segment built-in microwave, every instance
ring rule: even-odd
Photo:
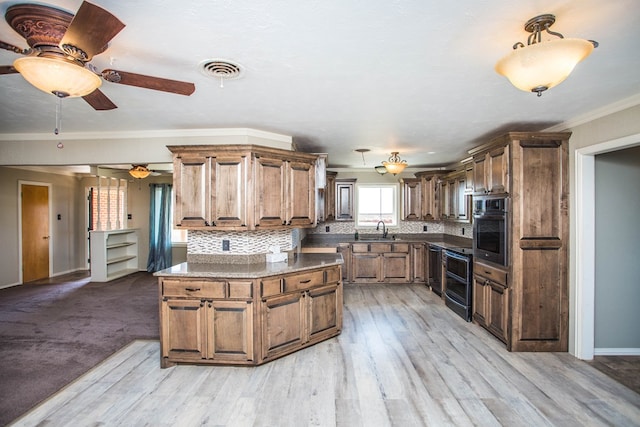
[[[473,255],[476,260],[484,260],[504,266],[508,266],[508,225],[509,199],[505,197],[485,196],[474,198],[473,222]]]

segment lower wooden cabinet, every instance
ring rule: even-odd
[[[503,342],[508,343],[508,331],[509,311],[507,279],[507,272],[482,263],[476,262],[474,265],[473,288],[473,318],[477,323],[485,328]]]
[[[272,359],[300,348],[336,335],[340,333],[342,322],[341,308],[342,304],[342,288],[338,283],[328,286],[266,298],[262,304],[262,324],[263,360]]]
[[[409,283],[411,280],[411,260],[410,245],[407,243],[353,243],[351,246],[351,265],[352,281],[358,283],[382,282],[387,283]]]
[[[329,266],[252,280],[222,279],[207,279],[159,277],[160,312],[161,366],[166,367],[181,363],[251,365],[260,364],[337,335],[341,332],[343,299],[341,265]]]

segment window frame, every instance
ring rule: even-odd
[[[392,189],[392,201],[390,206],[392,210],[390,214],[390,222],[384,221],[386,227],[398,227],[400,218],[399,205],[399,196],[400,186],[396,183],[371,183],[369,184],[356,184],[355,191],[355,202],[354,200],[355,210],[354,214],[355,220],[355,226],[358,228],[373,229],[377,227],[377,220],[375,225],[370,222],[361,222],[360,211],[360,189]]]

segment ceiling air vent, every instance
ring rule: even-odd
[[[240,65],[227,60],[219,59],[209,59],[200,63],[200,70],[204,75],[220,79],[221,87],[223,86],[223,81],[226,80],[236,79],[240,77],[243,71]]]

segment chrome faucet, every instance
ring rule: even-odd
[[[382,222],[383,229],[382,238],[386,238],[387,237],[388,231],[386,229],[385,223],[383,221],[379,221],[377,224],[376,230],[380,231],[379,230],[379,227]]]

